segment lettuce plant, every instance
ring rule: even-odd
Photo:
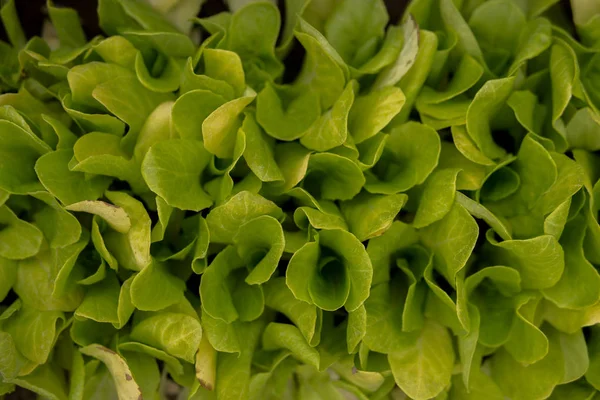
[[[203,0],[100,0],[97,12],[104,36],[86,38],[75,10],[46,4],[55,37],[25,37],[12,0],[6,0],[0,13],[9,42],[0,44],[0,397],[24,389],[50,400],[136,399],[416,399],[483,400],[596,399],[600,386],[600,7],[594,1],[520,0],[413,0],[401,20],[390,20],[383,0],[286,0],[283,15],[273,1],[227,0],[228,11],[196,19]]]

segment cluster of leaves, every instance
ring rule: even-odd
[[[270,1],[229,0],[230,11],[190,22],[202,0],[99,0],[98,14],[105,36],[87,40],[74,10],[47,5],[58,41],[24,37],[11,0],[0,11],[11,44],[0,45],[0,397],[20,386],[51,400],[164,398],[177,382],[180,399],[382,399],[405,396],[414,399],[593,399],[600,387],[600,224],[600,2],[572,0],[573,21],[569,20],[556,0],[414,0],[401,22],[391,24],[382,0],[286,0],[285,21]],[[295,45],[306,51],[299,75],[284,78],[284,58]],[[208,32],[199,47],[191,38],[193,24]]]

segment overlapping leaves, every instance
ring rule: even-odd
[[[0,298],[0,396],[21,386],[49,399],[160,399],[174,380],[182,399],[382,399],[402,393],[410,398],[487,399],[593,398],[600,389],[600,289],[599,160],[600,138],[600,10],[583,1],[572,1],[573,23],[561,18],[558,2],[500,0],[458,3],[448,0],[414,0],[401,21],[390,21],[382,0],[287,0],[285,20],[272,1],[227,1],[230,11],[193,21],[201,0],[158,1],[100,0],[99,22],[107,36],[87,41],[74,10],[47,5],[57,37],[25,39],[12,1],[7,1],[0,12],[10,43],[0,43]],[[306,52],[297,77],[286,73],[285,60],[293,45]],[[190,32],[196,24],[209,33],[198,47]]]

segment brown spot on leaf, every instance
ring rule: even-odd
[[[199,379],[200,385],[206,389],[210,391],[212,391],[214,389],[212,384],[201,379]]]
[[[125,378],[127,381],[131,381],[133,379],[131,375],[127,374],[125,374]]]
[[[107,206],[114,208],[119,208],[119,207],[115,205],[104,201],[99,201],[103,203]]]
[[[110,354],[116,354],[116,352],[110,349],[103,346],[99,346],[99,347],[101,350],[106,352]]]

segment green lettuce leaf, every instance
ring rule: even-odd
[[[332,311],[344,306],[349,311],[353,311],[359,307],[369,295],[369,288],[372,277],[372,265],[363,246],[351,233],[340,230],[324,230],[319,233],[317,241],[308,243],[298,250],[290,261],[285,280],[296,298],[316,305],[326,310]],[[333,287],[328,287],[332,283],[336,283]]]

